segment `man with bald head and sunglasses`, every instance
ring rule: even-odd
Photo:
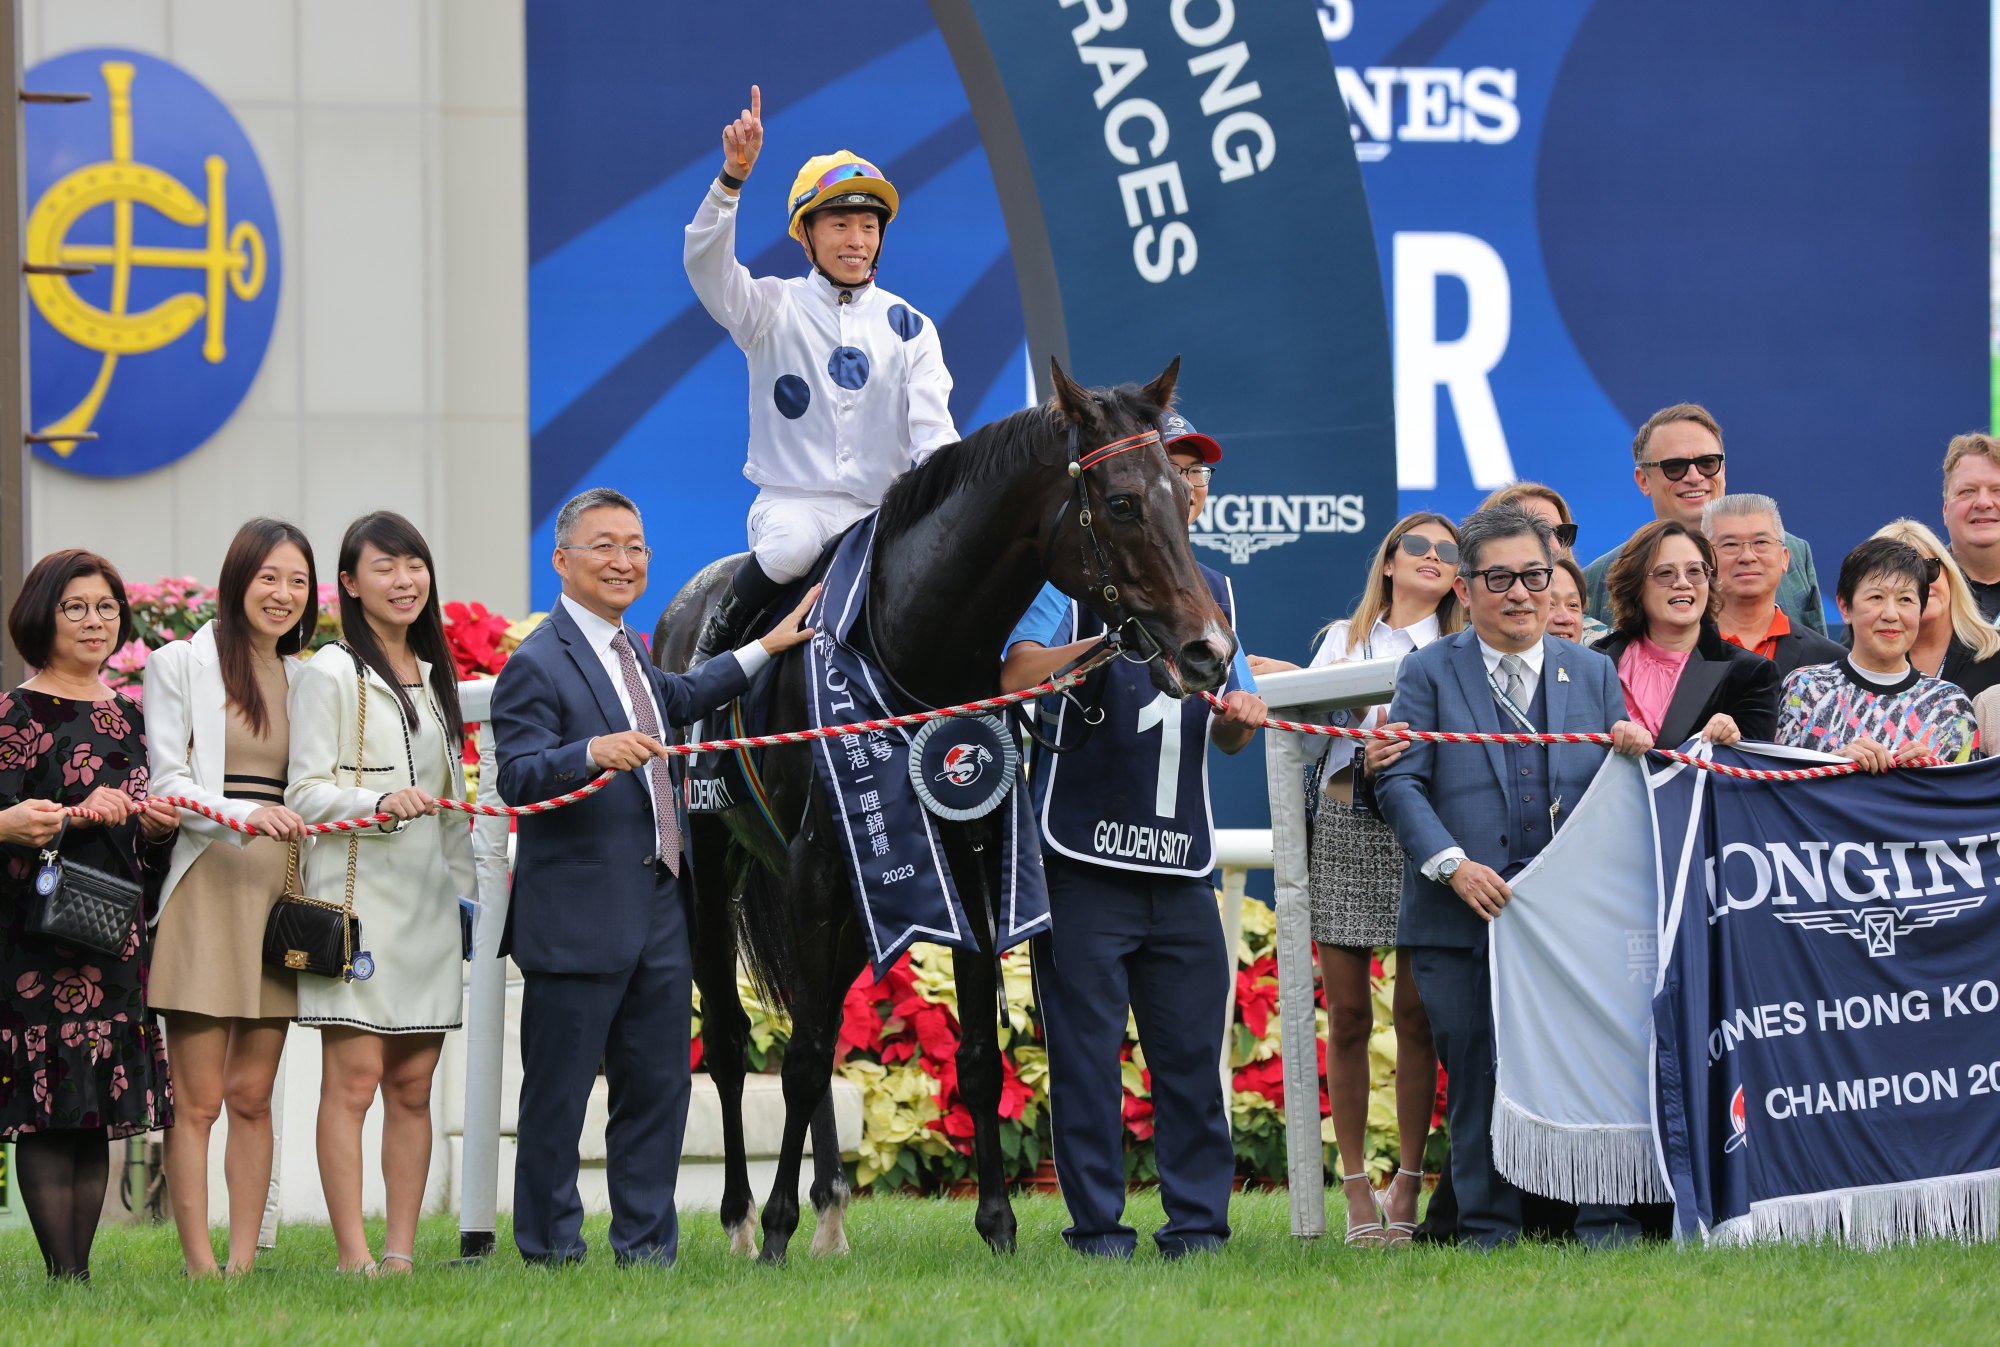
[[[1697,532],[1702,531],[1704,509],[1726,493],[1726,473],[1721,428],[1711,412],[1697,403],[1679,403],[1655,412],[1638,430],[1633,441],[1634,482],[1652,503],[1656,519],[1676,521]],[[1792,622],[1822,636],[1827,635],[1822,599],[1809,545],[1804,539],[1785,532],[1783,542],[1790,560],[1774,599]],[[1586,566],[1588,615],[1600,621],[1610,621],[1609,572],[1621,549],[1615,547]]]

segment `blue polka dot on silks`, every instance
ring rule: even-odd
[[[788,374],[779,377],[775,382],[773,392],[774,402],[780,413],[788,419],[796,420],[803,416],[810,404],[810,390],[805,380],[799,376]]]
[[[902,340],[910,341],[920,334],[924,326],[924,320],[921,315],[899,302],[891,306],[886,314],[889,324]]]
[[[829,358],[827,369],[830,378],[840,387],[853,391],[863,388],[869,376],[870,368],[868,357],[864,352],[854,347],[843,346],[835,349]]]

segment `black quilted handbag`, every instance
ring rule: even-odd
[[[263,961],[271,967],[329,977],[345,977],[351,970],[353,951],[360,947],[360,923],[349,905],[328,903],[305,896],[299,886],[298,844],[291,844],[285,891],[268,915],[263,946]]]
[[[40,853],[41,864],[35,876],[34,899],[26,925],[29,933],[49,941],[122,958],[141,907],[142,887],[134,880],[61,859],[60,850],[67,827],[67,818],[48,847]]]

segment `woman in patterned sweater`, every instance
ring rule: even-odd
[[[1927,756],[1958,763],[1973,757],[1979,738],[1970,700],[1959,686],[1919,672],[1910,664],[1909,653],[1918,631],[1924,599],[1938,564],[1901,541],[1877,537],[1864,542],[1844,559],[1839,577],[1837,603],[1850,631],[1850,651],[1842,660],[1799,668],[1786,677],[1775,742],[1849,757],[1871,774]]]

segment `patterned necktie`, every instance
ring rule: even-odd
[[[653,756],[645,768],[650,775],[660,858],[675,876],[679,876],[681,842],[675,806],[675,791],[667,759]],[[610,645],[619,657],[623,682],[631,704],[634,727],[644,734],[662,743],[661,728],[630,642],[621,626]]]
[[[1506,654],[1499,661],[1500,678],[1499,685],[1501,693],[1518,708],[1523,708],[1525,699],[1525,662],[1515,655]]]

